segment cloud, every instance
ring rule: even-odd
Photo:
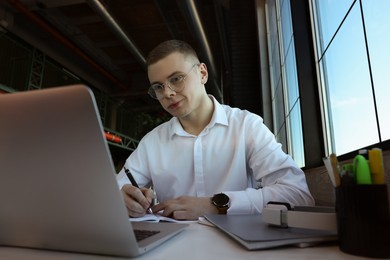
[[[362,102],[362,100],[358,98],[354,97],[345,97],[347,98],[339,99],[335,99],[335,98],[331,100],[331,104],[333,108],[335,108],[350,107],[355,106]]]

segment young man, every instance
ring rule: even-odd
[[[140,142],[137,148],[128,158],[124,167],[130,170],[141,189],[132,186],[123,169],[118,175],[118,181],[130,216],[135,217],[143,216],[149,207],[154,193],[146,187],[152,184],[160,203],[152,207],[153,211],[178,219],[196,219],[200,216],[211,213],[228,214],[241,214],[260,213],[268,201],[288,202],[294,205],[313,205],[313,199],[308,189],[304,173],[299,169],[291,158],[281,150],[281,145],[276,142],[274,136],[264,124],[261,117],[247,111],[222,105],[213,97],[206,93],[205,86],[208,79],[208,73],[206,65],[198,60],[197,54],[186,42],[171,40],[162,43],[152,50],[147,59],[148,75],[151,85],[148,93],[160,102],[163,108],[173,116],[171,120],[160,125],[146,135]]]

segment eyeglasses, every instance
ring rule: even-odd
[[[153,84],[149,87],[148,94],[153,98],[159,100],[163,98],[164,96],[164,87],[166,86],[170,89],[175,92],[180,92],[184,89],[185,85],[185,80],[188,75],[193,69],[196,65],[200,65],[198,64],[194,64],[188,73],[184,75],[175,75],[167,79],[167,81],[163,84],[158,84],[160,83]]]

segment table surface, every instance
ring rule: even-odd
[[[136,258],[139,259],[156,259],[161,260],[184,259],[188,260],[195,259],[222,259],[226,260],[233,259],[243,259],[247,260],[256,259],[329,259],[364,259],[363,257],[359,257],[347,254],[340,251],[336,243],[331,243],[305,248],[300,248],[292,246],[254,251],[248,251],[236,242],[214,227],[203,225],[193,221],[185,230],[156,248]],[[82,260],[97,259],[125,259],[127,258],[100,256],[98,255],[80,254],[12,247],[0,247],[0,259],[27,259],[32,260],[37,259],[41,260],[62,259],[78,259]]]

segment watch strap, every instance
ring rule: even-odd
[[[218,213],[218,214],[225,215],[227,214],[227,211],[229,207],[227,206],[223,207],[217,207]]]

